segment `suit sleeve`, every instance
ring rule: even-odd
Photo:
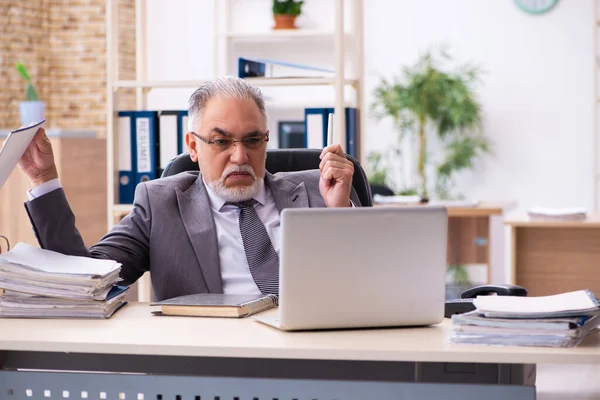
[[[58,189],[25,203],[25,207],[30,219],[34,232],[41,247],[50,250],[69,255],[108,259],[114,260],[122,264],[121,275],[125,284],[130,284],[136,281],[143,273],[149,269],[149,241],[151,225],[151,217],[147,186],[142,184],[137,186],[135,195],[133,211],[127,216],[96,244],[88,249],[85,245],[76,225],[75,217],[68,203],[64,190]]]
[[[350,200],[351,202],[353,207],[362,207],[362,205],[358,196],[354,188],[354,186],[352,186],[350,196]]]

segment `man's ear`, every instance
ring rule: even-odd
[[[191,160],[194,162],[198,162],[198,147],[197,149],[198,144],[191,133],[187,131],[185,138],[186,144],[188,148]]]

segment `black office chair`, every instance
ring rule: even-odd
[[[273,174],[280,172],[290,172],[315,169],[319,168],[321,150],[317,149],[299,149],[275,149],[267,151],[266,170]],[[351,156],[347,155],[348,160],[352,161],[354,165],[353,186],[363,207],[371,207],[373,204],[371,190],[365,173],[357,160]],[[198,164],[191,160],[187,152],[179,155],[169,162],[162,173],[161,177],[165,177],[188,171],[195,171],[199,170]]]
[[[378,194],[382,196],[392,196],[396,194],[389,187],[385,185],[375,184],[370,184],[372,195],[374,195]]]

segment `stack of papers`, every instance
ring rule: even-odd
[[[474,200],[433,200],[428,203],[431,206],[456,207],[454,208],[474,208],[480,206],[480,201]]]
[[[108,318],[124,304],[127,287],[118,286],[121,264],[111,260],[101,260],[84,257],[68,256],[48,250],[41,249],[19,242],[11,251],[0,255],[0,287],[4,292],[0,297],[0,316],[15,317],[71,317]]]
[[[126,303],[123,300],[128,288],[123,286],[113,286],[106,297],[105,301],[91,300],[77,300],[30,295],[17,292],[6,292],[0,296],[0,317],[6,317],[39,318],[107,318],[111,316],[121,307]]]
[[[531,220],[539,220],[562,221],[585,220],[587,217],[587,210],[583,208],[552,208],[534,207],[528,211],[528,215]]]
[[[406,196],[400,195],[390,196],[386,196],[375,194],[373,197],[374,202],[377,204],[394,204],[413,205],[418,204],[422,201],[420,196]]]
[[[533,297],[503,296],[479,296],[472,302],[476,307],[476,311],[452,316],[453,332],[451,336],[452,343],[557,347],[575,347],[586,337],[599,330],[600,324],[600,304],[588,289],[551,296]]]

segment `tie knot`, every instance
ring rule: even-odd
[[[253,208],[256,202],[256,200],[252,199],[248,199],[250,200],[247,200],[239,202],[227,202],[226,204],[232,205],[237,207],[241,209],[246,208]]]

